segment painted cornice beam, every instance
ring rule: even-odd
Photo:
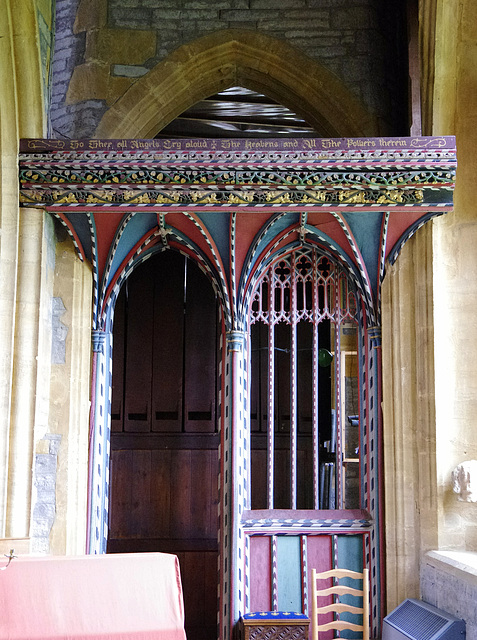
[[[455,141],[454,137],[421,137],[417,138],[270,139],[133,140],[21,140],[20,166],[21,204],[55,210],[109,211],[138,210],[182,210],[186,207],[212,210],[224,208],[271,211],[278,208],[312,210],[361,209],[399,209],[420,208],[431,212],[451,208],[456,166]]]

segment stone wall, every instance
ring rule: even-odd
[[[342,0],[284,0],[278,5],[270,0],[168,0],[81,0],[75,12],[75,2],[58,0],[51,122],[54,136],[82,137],[92,136],[103,113],[138,79],[182,45],[211,33],[231,29],[240,29],[259,32],[285,42],[322,64],[339,77],[381,123],[381,133],[387,129],[390,135],[407,135],[407,100],[403,98],[407,91],[407,70],[398,61],[406,58],[405,19],[401,3],[383,3],[372,0],[356,0],[351,4]]]
[[[65,100],[71,78],[75,67],[83,62],[85,49],[85,32],[75,33],[73,28],[77,10],[77,1],[65,0],[56,0],[56,7],[55,44],[52,68],[51,103],[48,121],[49,136],[56,138],[60,137],[73,138],[88,136],[106,109],[106,104],[100,100],[87,100],[68,105]]]

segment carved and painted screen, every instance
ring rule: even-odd
[[[250,343],[251,505],[251,509],[330,509],[359,508],[360,496],[360,388],[358,370],[358,337],[359,329],[357,295],[343,268],[313,248],[300,248],[286,255],[271,264],[255,287],[250,310]]]

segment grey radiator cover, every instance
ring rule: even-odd
[[[383,623],[382,640],[465,640],[465,621],[455,617],[425,602],[414,599],[406,599],[393,611],[385,617]]]

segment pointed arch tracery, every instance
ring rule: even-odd
[[[320,462],[320,450],[323,446],[322,426],[334,415],[330,430],[333,454],[337,450],[337,461],[343,457],[340,434],[344,432],[341,399],[344,393],[341,377],[341,337],[342,325],[351,323],[357,331],[364,331],[362,320],[362,298],[349,277],[347,267],[331,256],[328,250],[313,243],[295,244],[283,250],[274,252],[269,260],[264,262],[257,271],[247,309],[248,321],[248,332],[251,337],[250,351],[263,348],[268,352],[266,372],[267,404],[259,412],[259,424],[264,411],[267,416],[267,508],[311,509],[344,508],[343,472],[336,466],[336,461],[323,466]],[[306,483],[299,492],[297,477],[297,442],[300,414],[303,418],[303,408],[299,412],[298,391],[304,385],[309,385],[312,398],[312,422],[313,448],[312,465],[308,470],[308,485],[313,486],[313,493],[307,498],[303,495]],[[289,505],[275,505],[274,497],[275,485],[274,479],[275,433],[283,428],[290,433],[290,453],[288,462],[290,477]],[[289,361],[284,374],[290,379],[289,416],[284,416],[289,425],[277,424],[276,400],[284,401],[277,396],[277,350],[288,354]],[[326,399],[333,404],[329,417],[326,409],[318,415],[320,382],[319,367],[333,363],[333,378],[329,391],[334,397]],[[325,495],[320,472],[330,471],[331,466],[337,480],[338,495],[329,496]],[[298,364],[300,352],[310,350],[312,366],[304,380]],[[312,342],[303,339],[305,335],[297,330],[303,325],[310,326]],[[265,338],[265,345],[254,347],[253,329],[260,342]],[[354,414],[359,405],[355,405],[348,413]],[[258,385],[252,374],[252,389]],[[288,394],[285,387],[278,395]],[[360,415],[353,418],[361,424]],[[265,337],[261,325],[267,328]],[[354,349],[358,351],[356,337]],[[275,339],[279,336],[280,346]]]
[[[226,328],[231,325],[231,318],[229,297],[223,274],[219,274],[214,264],[185,234],[174,228],[168,227],[157,227],[145,236],[129,253],[115,273],[103,295],[101,309],[101,325],[104,330],[111,331],[114,305],[122,285],[136,268],[155,253],[167,250],[177,250],[192,259],[205,274],[211,282],[213,288],[220,301]],[[168,239],[166,243],[161,242],[166,235]]]
[[[357,266],[345,252],[328,236],[319,229],[311,225],[306,224],[300,218],[300,226],[292,225],[280,233],[274,234],[273,239],[264,247],[264,240],[273,227],[285,214],[276,214],[261,230],[252,244],[242,276],[242,281],[239,300],[239,308],[243,310],[249,309],[250,299],[257,280],[272,262],[301,246],[314,246],[324,253],[328,253],[347,273],[360,295],[367,318],[368,324],[372,325],[375,321],[376,313],[371,293],[368,284],[367,274],[362,261]],[[246,314],[242,313],[241,320],[246,323]],[[352,234],[348,234],[350,241],[354,243]],[[358,256],[359,251],[355,249]]]

